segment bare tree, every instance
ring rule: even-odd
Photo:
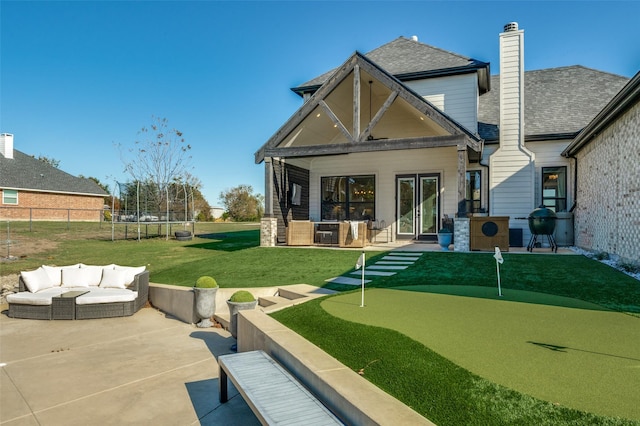
[[[126,171],[133,180],[153,189],[152,201],[155,206],[156,211],[163,211],[163,205],[166,201],[165,194],[170,185],[178,181],[185,181],[189,175],[191,157],[189,153],[191,146],[186,143],[183,133],[176,129],[169,127],[167,118],[152,117],[152,124],[148,127],[143,127],[138,133],[138,137],[132,148],[124,149],[119,143],[120,154]]]

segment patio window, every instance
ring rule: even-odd
[[[356,220],[367,220],[375,218],[375,176],[369,175],[363,176],[347,176],[325,177],[321,177],[321,192],[322,196],[321,207],[321,219],[325,221]]]
[[[18,191],[16,190],[12,190],[4,189],[3,191],[2,202],[4,204],[18,205]]]
[[[566,188],[567,184],[566,177],[566,167],[546,167],[542,168],[542,204],[546,207],[556,212],[563,212],[567,211],[567,197]]]
[[[466,174],[465,194],[466,206],[467,212],[473,213],[477,213],[481,212],[481,171],[478,170],[474,171],[467,171]]]

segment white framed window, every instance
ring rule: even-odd
[[[2,196],[2,203],[5,204],[17,205],[18,203],[18,192],[17,190],[13,190],[3,189]]]

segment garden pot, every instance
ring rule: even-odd
[[[232,302],[227,299],[227,304],[229,309],[230,315],[230,325],[229,330],[233,338],[237,338],[237,315],[238,311],[243,310],[250,310],[255,308],[258,302],[257,300],[249,302]]]
[[[443,251],[448,251],[452,240],[452,233],[438,233],[437,235],[438,241],[438,243],[441,247]]]
[[[206,288],[194,287],[196,311],[196,315],[202,320],[196,325],[201,328],[207,328],[213,326],[213,324],[210,319],[215,314],[215,301],[218,288]]]

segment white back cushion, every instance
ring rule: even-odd
[[[89,287],[90,272],[85,268],[62,268],[62,287]]]
[[[124,289],[126,286],[127,275],[125,271],[112,269],[104,269],[103,272],[101,281],[99,286],[102,288],[119,288]]]
[[[22,278],[27,288],[30,292],[34,293],[38,291],[53,287],[53,283],[44,268],[40,267],[33,271],[25,271],[21,272]]]
[[[62,268],[60,267],[44,265],[42,267],[47,273],[51,281],[53,286],[60,286],[62,281],[62,272],[61,274]]]
[[[146,267],[144,266],[138,267],[134,267],[120,266],[116,265],[115,270],[125,271],[126,278],[125,281],[127,286],[133,282],[135,275],[145,271]]]
[[[97,286],[100,284],[102,277],[103,267],[99,266],[87,265],[81,264],[80,268],[87,270],[88,284],[90,286]]]

